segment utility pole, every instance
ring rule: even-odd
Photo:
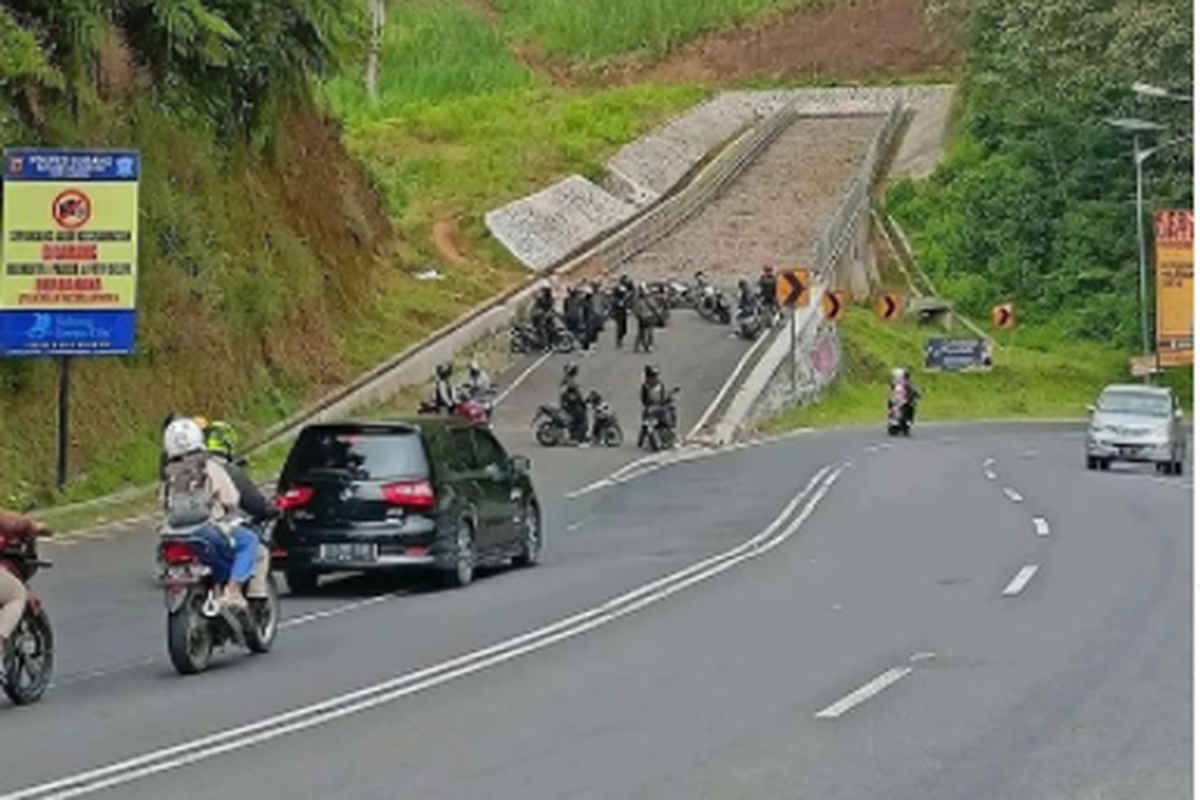
[[[371,30],[366,71],[366,88],[369,98],[373,101],[378,98],[383,31],[385,26],[385,0],[368,0],[369,6]]]

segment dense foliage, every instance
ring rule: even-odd
[[[992,303],[1013,297],[1020,305],[1023,322],[1046,326],[1065,336],[1089,338],[1135,347],[1139,341],[1137,249],[1132,141],[1105,123],[1109,117],[1139,117],[1167,124],[1168,130],[1142,147],[1191,134],[1191,104],[1135,96],[1130,86],[1138,80],[1190,94],[1193,28],[1190,4],[1169,0],[978,0],[972,3],[949,1],[947,5],[969,13],[970,55],[964,78],[961,114],[954,146],[942,168],[925,185],[902,183],[890,194],[890,206],[912,237],[920,259],[946,294],[966,312],[983,315]],[[1146,161],[1146,209],[1192,206],[1192,146],[1166,146]]]
[[[5,0],[0,5],[0,86],[16,101],[27,107],[47,91],[62,93],[75,105],[94,100],[105,56],[116,48],[129,53],[163,100],[197,110],[218,130],[261,122],[271,101],[286,97],[311,75],[329,73],[362,37],[364,6],[352,0]]]

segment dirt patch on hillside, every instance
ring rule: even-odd
[[[454,220],[447,218],[442,218],[435,221],[431,230],[431,242],[439,258],[452,265],[459,266],[465,266],[469,261],[462,243],[461,236]]]
[[[751,25],[711,34],[687,44],[662,60],[650,61],[644,58],[620,59],[600,67],[542,65],[541,72],[574,83],[630,84],[635,83],[736,83],[758,79],[855,81],[943,72],[956,65],[961,51],[927,21],[924,0],[866,0],[852,4],[838,2],[823,10],[804,9],[773,14]]]

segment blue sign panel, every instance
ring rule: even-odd
[[[925,350],[925,369],[930,370],[955,371],[987,369],[992,368],[992,346],[988,340],[981,338],[967,338],[931,338],[927,340]]]
[[[0,356],[36,356],[125,355],[133,353],[137,312],[129,311],[85,311],[10,311],[0,314]]]
[[[63,150],[20,148],[6,148],[4,155],[4,177],[8,180],[33,181],[137,181],[140,176],[140,156],[138,152],[125,150]]]

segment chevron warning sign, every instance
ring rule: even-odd
[[[776,287],[777,299],[780,306],[789,307],[808,307],[810,300],[808,270],[798,269],[781,271],[776,278]]]
[[[993,326],[999,329],[1006,330],[1015,327],[1015,315],[1012,303],[1004,303],[993,307],[991,314]]]
[[[891,293],[885,293],[878,296],[875,306],[875,311],[878,318],[884,321],[892,322],[897,321],[901,318],[903,307],[903,299],[900,295]]]
[[[828,291],[822,296],[821,307],[822,315],[827,320],[832,321],[836,321],[844,315],[847,305],[847,299],[844,292],[838,291]]]

